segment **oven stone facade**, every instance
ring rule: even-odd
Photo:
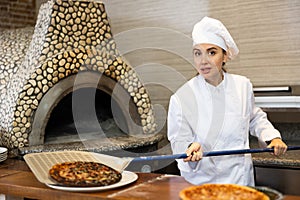
[[[73,1],[51,0],[41,6],[34,31],[29,28],[25,28],[13,30],[2,31],[0,38],[0,68],[1,72],[0,79],[0,134],[1,138],[0,142],[0,146],[5,146],[11,149],[25,147],[31,145],[29,140],[35,114],[43,98],[47,93],[52,88],[61,81],[75,75],[85,72],[99,73],[99,77],[103,75],[118,84],[129,94],[137,109],[140,119],[140,123],[142,134],[152,134],[156,132],[156,124],[149,94],[131,65],[129,65],[118,51],[110,27],[104,4],[99,2],[91,1]]]

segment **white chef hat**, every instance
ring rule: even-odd
[[[231,60],[239,53],[239,49],[238,48],[226,27],[219,20],[208,17],[204,17],[200,22],[196,23],[193,29],[192,33],[193,45],[206,43],[211,44],[217,45],[223,49],[227,52],[228,56]]]

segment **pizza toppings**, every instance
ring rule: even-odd
[[[66,162],[57,164],[53,166],[49,171],[50,177],[60,184],[67,186],[78,186],[82,187],[89,186],[105,186],[110,185],[116,183],[120,181],[122,177],[121,173],[117,171],[112,168],[101,163],[93,162],[76,161],[74,162]]]
[[[204,184],[202,185],[196,186],[192,186],[181,191],[179,195],[182,200],[208,200],[206,199],[213,200],[250,200],[248,199],[255,200],[270,200],[268,196],[261,192],[249,187],[233,184]]]

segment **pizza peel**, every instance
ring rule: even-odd
[[[226,155],[245,154],[259,153],[268,152],[272,152],[275,150],[272,148],[258,148],[256,149],[247,149],[227,150],[223,150],[215,151],[203,152],[203,157],[219,156]],[[177,159],[182,159],[187,158],[187,154],[185,153],[182,154],[164,155],[151,156],[139,157],[137,157],[132,159],[132,162],[148,161],[155,160]],[[300,146],[289,146],[287,149],[287,151],[294,150],[300,150]]]
[[[48,152],[32,153],[24,155],[24,159],[27,164],[39,181],[43,183],[50,184],[56,184],[49,177],[49,169],[54,165],[58,163],[66,162],[71,161],[85,161],[100,162],[121,172],[123,172],[129,164],[137,162],[160,160],[182,159],[187,157],[186,153],[181,154],[165,155],[145,156],[135,157],[119,157],[102,154],[93,152],[81,151],[57,151],[53,152]],[[228,150],[203,152],[203,157],[216,156],[228,155],[241,154],[258,153],[267,152],[272,152],[275,150],[272,148],[263,148],[261,149],[250,149]],[[300,150],[300,146],[289,146],[287,150]]]

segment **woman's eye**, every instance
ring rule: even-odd
[[[210,50],[209,55],[213,55],[212,56],[216,54],[216,52],[215,51],[211,51]]]
[[[200,56],[202,54],[198,51],[195,51],[194,54],[196,56]]]

